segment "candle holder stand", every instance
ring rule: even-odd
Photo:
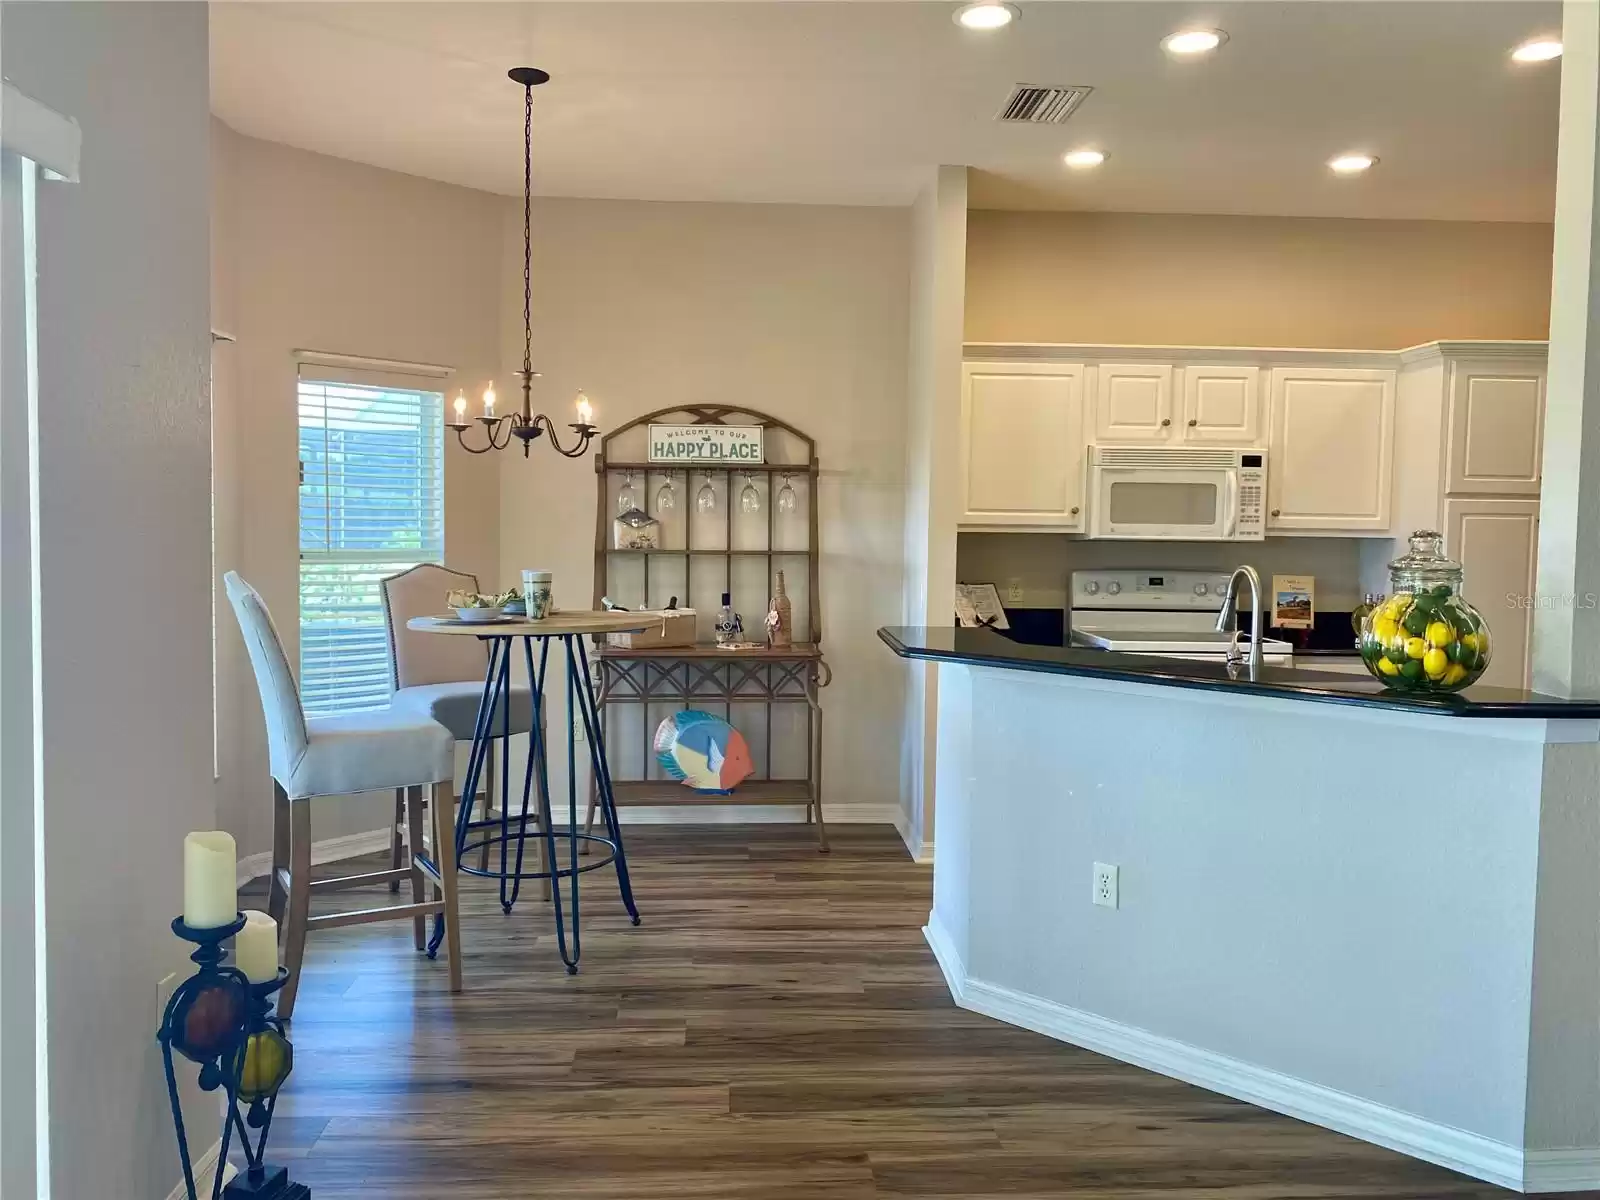
[[[288,973],[280,967],[276,980],[254,986],[239,968],[224,963],[228,953],[223,944],[245,926],[242,912],[226,925],[196,929],[177,917],[171,924],[175,935],[197,945],[190,957],[198,969],[177,987],[167,1004],[157,1033],[188,1200],[199,1199],[176,1078],[175,1053],[199,1066],[198,1082],[203,1091],[223,1091],[226,1101],[218,1156],[210,1198],[296,1200],[311,1196],[309,1190],[288,1180],[286,1171],[264,1164],[263,1155],[277,1093],[292,1066],[292,1051],[278,1018],[271,1015],[272,995],[287,982]],[[247,1170],[223,1189],[230,1143],[237,1127],[248,1164]],[[252,1147],[250,1129],[260,1129]],[[243,1116],[239,1110],[241,1100],[249,1106]]]

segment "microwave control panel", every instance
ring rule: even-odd
[[[1237,470],[1238,500],[1236,538],[1250,540],[1264,539],[1266,508],[1266,470],[1264,453],[1247,452],[1240,455],[1240,465]]]

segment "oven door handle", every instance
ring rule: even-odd
[[[1230,470],[1225,473],[1227,483],[1225,512],[1224,537],[1230,539],[1236,536],[1238,512],[1238,485],[1237,472]]]

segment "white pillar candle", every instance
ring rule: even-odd
[[[256,910],[246,910],[244,914],[246,925],[236,936],[234,945],[235,965],[244,972],[251,983],[265,983],[275,978],[278,970],[278,953],[277,922],[266,913]]]
[[[221,830],[187,833],[184,842],[184,922],[192,928],[213,928],[231,923],[237,917],[237,857],[234,837]]]

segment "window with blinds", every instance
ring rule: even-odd
[[[433,380],[417,379],[418,387],[396,386],[392,377],[301,365],[298,391],[300,595],[300,687],[304,709],[313,715],[383,707],[390,696],[387,635],[378,581],[417,564],[443,561],[443,394],[421,386]]]

